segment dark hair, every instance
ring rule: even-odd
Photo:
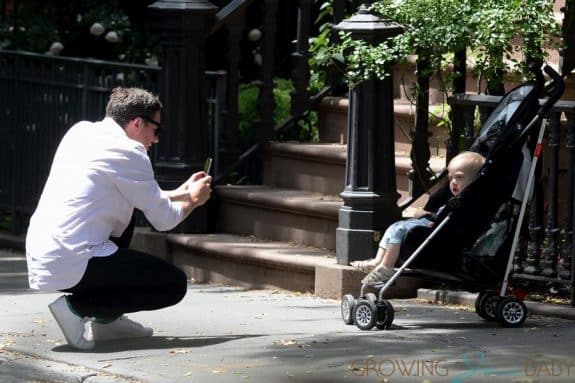
[[[112,117],[118,124],[124,128],[132,119],[139,117],[147,117],[152,118],[154,114],[162,109],[162,105],[158,97],[150,92],[140,88],[130,88],[118,87],[112,90],[106,109],[106,117]]]

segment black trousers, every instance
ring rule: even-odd
[[[111,238],[119,247],[118,251],[110,256],[102,257],[95,257],[90,260],[83,276],[79,283],[73,287],[62,291],[70,293],[69,302],[76,313],[82,316],[93,317],[103,320],[113,320],[126,313],[148,310],[154,310],[173,305],[179,302],[185,296],[187,289],[187,277],[183,271],[169,263],[157,257],[133,250],[128,248],[134,229],[134,218],[120,238]]]

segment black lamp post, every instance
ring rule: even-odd
[[[382,80],[374,78],[363,82],[349,91],[350,107],[348,122],[348,137],[347,162],[345,188],[341,195],[345,203],[339,211],[339,224],[336,235],[336,256],[339,264],[347,264],[351,261],[373,257],[383,230],[402,216],[397,204],[399,196],[396,185],[395,172],[393,86],[393,80],[390,76]],[[339,23],[335,28],[342,31],[349,32],[354,39],[361,39],[373,45],[378,44],[402,32],[402,27],[394,22],[383,19],[370,13],[366,6],[362,6],[357,14]]]
[[[204,49],[207,32],[212,25],[218,8],[208,0],[159,0],[149,6],[152,27],[159,35],[162,53],[160,97],[164,105],[162,119],[163,131],[158,145],[155,166],[159,183],[164,189],[173,189],[189,178],[193,172],[201,170],[204,159],[208,156],[209,144],[206,97],[206,90],[204,84]],[[207,228],[207,215],[204,208],[190,216],[176,231],[205,232]]]

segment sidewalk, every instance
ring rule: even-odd
[[[392,300],[396,318],[390,331],[360,331],[354,326],[346,326],[340,318],[340,300],[323,299],[310,295],[268,290],[250,291],[228,286],[190,284],[185,299],[176,306],[157,311],[135,313],[129,317],[155,329],[154,337],[101,343],[92,351],[80,352],[67,346],[59,329],[46,306],[60,294],[36,292],[25,288],[22,280],[3,286],[0,290],[0,383],[43,382],[125,383],[252,382],[345,382],[416,381],[451,382],[459,376],[461,382],[573,381],[575,365],[571,343],[561,339],[575,339],[575,307],[527,302],[531,314],[522,328],[510,329],[478,318],[473,309],[475,294],[437,290],[419,289],[418,299]]]
[[[468,292],[458,291],[441,290],[419,289],[418,292],[417,297],[423,300],[435,303],[466,305],[472,307],[474,307],[477,294]],[[525,301],[529,314],[540,315],[571,320],[575,320],[575,307],[568,305],[551,304],[529,301]]]
[[[189,285],[188,295],[177,305],[160,311],[135,313],[129,317],[155,328],[153,338],[104,342],[89,352],[80,352],[67,346],[57,325],[46,308],[58,295],[19,290],[0,292],[0,301],[3,311],[0,329],[0,382],[30,382],[30,380],[1,379],[6,376],[21,376],[32,370],[35,377],[45,377],[46,382],[122,383],[253,382],[344,382],[415,381],[451,382],[456,377],[472,372],[482,378],[461,380],[468,382],[517,382],[518,377],[524,378],[542,374],[540,364],[561,360],[564,366],[572,366],[553,376],[541,376],[535,381],[572,381],[575,369],[571,342],[557,342],[561,339],[575,339],[575,321],[532,315],[521,329],[502,328],[498,323],[482,321],[471,309],[464,306],[431,304],[421,300],[392,300],[396,312],[393,327],[388,331],[361,331],[342,322],[337,301],[281,291],[246,291],[239,288],[213,285]],[[433,363],[432,369],[422,370],[424,363]],[[501,377],[497,379],[486,379],[485,374]],[[513,380],[505,378],[511,371],[515,374]],[[483,366],[480,371],[475,369],[477,363]],[[404,366],[413,366],[407,373]]]
[[[118,376],[101,370],[95,370],[82,366],[46,359],[41,355],[36,355],[28,350],[22,353],[0,349],[0,382],[18,383],[41,382],[72,382],[95,383],[135,383],[134,377]]]

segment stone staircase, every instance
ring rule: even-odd
[[[11,290],[19,290],[28,288],[27,269],[26,258],[23,251],[19,251],[4,249],[0,249],[0,291]]]
[[[343,205],[339,194],[344,188],[348,99],[328,97],[319,105],[319,143],[270,142],[264,150],[264,186],[216,186],[210,206],[210,213],[215,216],[216,232],[209,234],[163,234],[139,228],[131,246],[162,257],[182,267],[192,280],[200,283],[209,282],[239,285],[249,288],[284,289],[300,292],[309,292],[323,297],[338,298],[347,293],[358,294],[363,274],[346,265],[337,265],[335,258],[335,232],[338,225],[338,209]],[[407,174],[411,168],[409,134],[416,108],[410,103],[409,85],[415,82],[413,62],[411,68],[394,72],[395,122],[395,153],[397,187],[402,199],[408,196],[409,182]],[[0,257],[0,288],[27,288],[26,263],[22,254],[3,252]],[[431,167],[437,171],[445,165],[444,148],[446,131],[433,125],[430,139]],[[417,280],[405,277],[399,279],[390,294],[397,297],[413,296],[420,284]],[[439,92],[440,82],[436,77],[431,80],[430,101],[434,106],[431,110],[442,111],[443,95]],[[475,80],[468,77],[468,92],[475,92]],[[558,0],[556,6],[557,15],[564,0]],[[423,206],[426,198],[422,198],[413,207]],[[572,95],[575,87],[568,86],[567,93]],[[555,53],[550,60],[556,63],[558,58]],[[508,87],[516,86],[514,82],[508,82]],[[410,210],[403,213],[409,217]]]
[[[339,298],[346,293],[358,295],[363,274],[348,266],[337,264],[335,258],[335,235],[338,224],[338,208],[343,205],[339,195],[344,188],[348,103],[348,99],[327,97],[319,107],[319,143],[270,142],[264,150],[264,183],[259,186],[216,186],[209,210],[215,217],[216,231],[210,234],[162,234],[139,228],[132,243],[134,248],[162,256],[184,269],[192,281],[200,283],[211,282],[238,285],[248,288],[284,289],[315,294],[322,297]],[[395,153],[397,187],[402,199],[407,197],[409,188],[408,172],[411,168],[409,132],[414,122],[415,107],[410,103],[409,88],[415,81],[413,61],[409,69],[396,68],[394,73]],[[436,171],[445,166],[444,148],[447,134],[444,128],[432,125],[430,138],[431,168]],[[390,292],[391,297],[412,297],[421,285],[419,280],[402,276]],[[441,86],[439,78],[432,78],[430,93],[431,110],[441,115],[445,101],[439,90]],[[468,77],[467,92],[474,92],[477,84],[475,79]],[[422,206],[425,202],[425,195],[413,207]],[[556,7],[557,14],[564,0],[558,0]],[[508,88],[518,85],[511,80],[506,83]],[[557,62],[557,56],[554,52],[550,62]],[[403,216],[412,214],[409,208]]]
[[[270,142],[264,150],[263,185],[251,186],[215,186],[209,214],[215,214],[216,231],[212,234],[162,234],[140,229],[131,245],[138,249],[160,254],[184,269],[190,278],[199,283],[211,282],[238,285],[248,288],[284,289],[315,294],[323,297],[338,298],[347,293],[359,294],[360,281],[364,274],[348,266],[338,265],[335,259],[335,236],[338,225],[338,210],[343,205],[339,194],[343,191],[346,161],[347,99],[326,98],[319,107],[320,129],[320,143]],[[411,168],[410,147],[407,134],[413,121],[414,108],[399,98],[395,107],[396,165],[397,187],[402,199],[408,196],[409,182],[407,174]],[[401,277],[390,293],[397,297],[414,296],[420,284],[412,278]],[[446,138],[442,128],[434,126],[430,145],[434,154],[433,142],[443,142]],[[432,156],[431,168],[438,171],[445,165],[443,148],[438,156]],[[424,197],[413,206],[425,204]],[[365,258],[374,256],[366,253]]]

